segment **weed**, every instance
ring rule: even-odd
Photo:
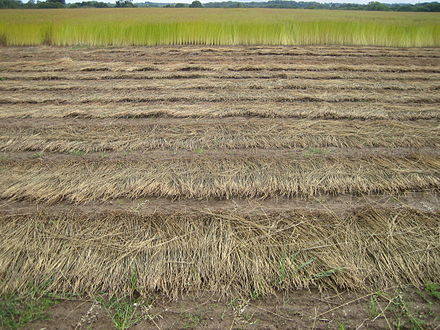
[[[249,300],[241,298],[233,298],[228,302],[228,306],[233,309],[234,314],[239,315],[241,315],[249,304]]]
[[[38,320],[45,320],[49,319],[48,309],[56,303],[54,299],[45,297],[37,298],[23,297],[15,295],[0,296],[0,326],[5,328],[14,329],[22,328],[30,322]]]
[[[306,151],[305,151],[304,155],[307,156],[317,155],[321,155],[325,154],[325,150],[323,150],[319,148],[310,148]]]
[[[414,315],[414,314],[410,309],[407,302],[405,300],[402,293],[398,293],[394,296],[391,297],[384,293],[379,292],[371,297],[375,297],[375,301],[370,299],[370,315],[372,316],[376,315],[375,317],[381,315],[388,320],[392,320],[386,322],[392,322],[393,326],[397,329],[410,328],[415,330],[419,330],[424,329],[426,322]],[[385,309],[381,307],[377,299],[379,297],[384,299],[386,303]],[[381,313],[377,312],[380,308]]]
[[[309,151],[310,153],[315,154],[322,154],[325,152],[322,149],[318,148],[310,148]]]
[[[282,285],[287,277],[289,270],[287,266],[288,261],[291,266],[290,268],[291,268],[297,264],[296,258],[297,254],[290,256],[290,260],[287,256],[283,256],[280,261],[279,266],[278,280],[277,281],[278,285]],[[309,265],[313,263],[318,258],[314,257],[313,257],[308,260],[302,264],[297,267],[290,270],[290,272],[295,273],[305,268]]]
[[[238,298],[234,298],[229,301],[228,306],[232,309],[235,319],[239,320],[242,322],[250,324],[254,324],[257,322],[252,318],[254,317],[254,313],[247,313],[245,312],[248,306],[250,301],[248,299]]]
[[[138,292],[138,274],[137,270],[133,267],[132,267],[130,279],[130,286],[133,292]]]
[[[253,300],[257,300],[262,298],[263,297],[261,293],[256,290],[253,290],[250,294],[250,299]]]
[[[338,272],[342,271],[344,269],[342,268],[335,268],[331,269],[317,273],[311,276],[312,279],[318,279],[326,277],[329,277]]]
[[[199,154],[203,154],[205,151],[205,150],[201,148],[197,148],[196,150],[195,148],[195,153]]]
[[[242,313],[241,318],[242,322],[252,325],[256,323],[258,321],[254,319],[254,313]]]
[[[423,329],[426,322],[417,317],[410,311],[407,303],[404,299],[402,295],[403,294],[398,294],[395,300],[395,305],[398,310],[398,312],[402,317],[404,319],[406,318],[409,322],[411,326],[411,329],[417,330],[418,329]]]
[[[380,310],[378,305],[377,296],[376,294],[375,294],[371,296],[369,302],[369,315],[373,318],[378,317],[376,316],[380,315]]]
[[[429,282],[425,284],[425,286],[424,291],[432,297],[438,300],[440,300],[440,284],[431,282]]]
[[[69,153],[68,154],[75,156],[83,156],[87,153],[85,151],[79,150],[71,150],[67,152]]]
[[[48,309],[56,304],[57,300],[62,297],[47,292],[47,288],[50,282],[50,281],[37,286],[31,286],[26,294],[8,294],[0,296],[0,328],[16,329],[21,328],[33,321],[49,319]]]
[[[135,325],[144,320],[150,320],[154,322],[156,315],[152,315],[147,312],[152,308],[153,301],[146,300],[138,298],[131,299],[127,297],[123,298],[112,298],[109,300],[101,296],[96,299],[100,305],[103,306],[111,318],[113,323],[117,329],[127,329]]]
[[[278,278],[277,283],[278,285],[282,285],[287,277],[286,259],[284,256],[280,261],[279,265],[278,274]]]
[[[339,325],[338,323],[338,330],[346,330],[347,328],[345,324],[344,323],[340,323]]]
[[[31,158],[36,159],[41,158],[45,155],[44,154],[43,152],[37,152],[33,154],[32,154]]]
[[[199,327],[201,322],[203,321],[203,317],[199,314],[191,313],[188,312],[184,314],[186,321],[183,327],[186,328],[194,328]]]

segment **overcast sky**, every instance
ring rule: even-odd
[[[407,0],[349,0],[345,1],[331,0],[325,0],[321,1],[315,0],[294,0],[297,1],[314,1],[322,3],[347,3],[366,4],[372,1],[378,1],[384,3],[411,3],[411,4],[427,2],[436,1],[434,0],[423,0],[419,1]],[[141,2],[171,3],[190,3],[194,0],[133,0],[134,3]],[[229,0],[199,0],[203,3],[214,2],[220,2],[227,1]],[[88,0],[67,0],[66,3],[72,3],[86,1]],[[116,0],[96,0],[102,2],[115,3]],[[247,2],[252,2],[247,0],[231,0],[229,1]],[[265,2],[270,0],[261,0],[263,1],[255,0],[251,1]]]

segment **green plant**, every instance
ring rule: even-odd
[[[68,151],[69,154],[75,156],[83,156],[87,153],[85,151],[79,150],[72,150]]]
[[[419,330],[424,329],[426,322],[415,315],[410,309],[408,305],[401,292],[396,293],[394,296],[390,296],[382,292],[378,292],[371,297],[376,297],[376,300],[372,301],[370,298],[370,315],[377,317],[378,315],[382,315],[388,322],[392,322],[394,328],[398,329],[409,328],[415,330]],[[378,298],[385,300],[386,304],[384,308],[379,304]],[[380,313],[377,311],[380,310]]]
[[[18,296],[19,295],[7,295],[0,297],[0,327],[10,329],[16,329],[24,327],[30,322],[38,320],[44,320],[49,319],[48,309],[57,303],[54,299],[46,297],[35,298]]]
[[[306,155],[304,156],[319,155],[324,154],[325,152],[325,151],[319,148],[309,148],[304,154]]]
[[[130,286],[133,292],[137,292],[138,290],[138,273],[136,269],[132,266],[130,280]]]
[[[318,258],[314,257],[310,258],[310,259],[296,267],[295,266],[297,263],[296,258],[297,254],[290,256],[290,260],[287,255],[284,255],[281,259],[279,265],[278,279],[277,281],[278,285],[279,285],[283,284],[288,275],[289,271],[294,273],[299,271],[305,268],[309,265],[313,263]],[[290,266],[286,266],[288,262]]]
[[[323,152],[323,150],[319,148],[310,148],[309,151],[310,153],[315,154],[322,154]]]
[[[432,297],[438,300],[440,300],[440,284],[431,282],[429,282],[425,284],[425,286],[424,291]]]
[[[250,299],[253,300],[261,299],[262,298],[262,294],[256,290],[253,290],[250,294]]]
[[[400,328],[406,325],[405,320],[409,321],[411,329],[416,330],[422,330],[426,322],[415,316],[409,309],[407,302],[403,298],[402,294],[398,294],[394,301],[394,305],[398,311],[396,311],[397,317],[397,324],[400,325],[395,327]]]
[[[195,328],[199,326],[203,319],[203,318],[200,314],[191,313],[188,312],[184,314],[186,321],[183,327],[186,328]]]
[[[139,298],[131,299],[127,297],[123,298],[112,298],[108,300],[103,297],[98,297],[97,300],[105,309],[111,318],[114,325],[117,329],[127,329],[135,325],[141,321],[147,319],[152,319],[152,317],[142,312],[140,308],[141,307],[149,304]]]
[[[197,148],[196,150],[195,148],[195,152],[198,154],[201,154],[205,152],[205,150],[201,148]]]
[[[42,158],[44,155],[44,153],[42,152],[38,152],[34,153],[31,157],[34,159]]]
[[[232,310],[235,318],[249,324],[255,324],[257,320],[253,320],[254,316],[254,313],[247,313],[245,312],[248,306],[250,301],[248,299],[238,298],[232,298],[228,303],[228,305]]]
[[[50,318],[48,311],[48,309],[56,304],[60,296],[53,294],[47,291],[50,281],[47,281],[39,285],[31,286],[25,294],[8,294],[0,296],[0,328],[15,329],[25,327],[29,322],[40,320],[46,320]]]
[[[370,296],[369,305],[369,313],[370,317],[374,318],[378,316],[380,314],[380,310],[378,305],[377,296],[375,293],[374,295]]]
[[[343,270],[343,268],[334,268],[332,269],[331,269],[317,273],[311,276],[312,279],[320,279],[320,278],[332,276],[334,274]]]

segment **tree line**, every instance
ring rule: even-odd
[[[172,4],[148,2],[140,3],[135,3],[131,0],[117,0],[115,4],[97,1],[85,1],[68,4],[63,0],[49,0],[41,1],[29,0],[26,4],[18,0],[0,0],[0,9],[13,8],[20,8],[24,9],[29,8],[109,8],[114,7],[118,8],[137,7],[143,7],[188,8],[199,8],[203,7],[208,8],[281,8],[304,9],[353,10],[380,11],[430,12],[440,12],[440,2],[431,2],[412,4],[387,4],[375,1],[370,2],[367,4],[341,3],[327,3],[295,1],[286,1],[278,0],[263,2],[240,2],[236,1],[216,2],[210,2],[202,5],[201,1],[195,0],[191,4],[179,3]]]

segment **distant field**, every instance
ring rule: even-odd
[[[78,45],[95,46],[161,45],[186,45],[190,44],[209,45],[366,45],[400,47],[433,47],[440,46],[440,13],[414,13],[302,10],[270,9],[210,9],[137,8],[133,9],[80,9],[38,10],[0,10],[0,44],[11,46],[34,45],[45,45],[68,46]]]

